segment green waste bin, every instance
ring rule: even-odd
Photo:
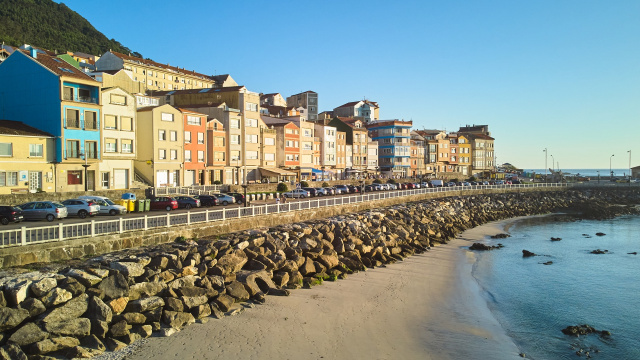
[[[145,207],[144,211],[150,211],[150,199],[146,199],[144,200],[145,202]]]
[[[136,211],[139,212],[143,212],[145,207],[145,201],[141,199],[136,201]]]

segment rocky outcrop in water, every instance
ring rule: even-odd
[[[623,195],[591,190],[587,192],[579,191],[509,193],[435,199],[325,219],[233,233],[217,238],[192,240],[111,254],[92,259],[81,265],[52,271],[26,272],[0,278],[0,359],[16,359],[56,357],[91,357],[108,350],[116,350],[150,335],[168,336],[192,323],[238,314],[246,301],[255,304],[265,303],[267,295],[288,296],[290,290],[344,278],[356,272],[400,261],[408,256],[427,252],[432,246],[443,244],[464,230],[495,220],[571,209],[592,214],[633,214],[634,208],[608,205],[638,202],[638,194]]]

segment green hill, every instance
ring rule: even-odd
[[[4,41],[6,45],[19,46],[26,43],[38,47],[54,51],[63,52],[69,51],[100,55],[111,49],[118,52],[127,53],[132,52],[114,39],[109,39],[95,28],[84,18],[63,4],[56,3],[51,0],[0,0],[0,42]]]

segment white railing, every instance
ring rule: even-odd
[[[543,187],[554,188],[567,187],[567,184],[542,184],[492,185],[480,186],[425,188],[421,189],[373,192],[363,194],[339,196],[328,198],[319,198],[275,204],[255,205],[248,207],[225,208],[218,210],[197,210],[174,214],[169,212],[159,215],[146,215],[137,217],[100,221],[91,220],[86,222],[67,224],[61,222],[55,225],[38,227],[24,227],[0,231],[0,247],[19,246],[78,238],[160,228],[166,228],[178,225],[186,225],[257,216],[333,206],[401,197],[412,197],[416,195],[431,193],[444,193],[451,196],[460,191],[475,191],[501,189],[508,190],[526,188],[539,188]]]
[[[193,185],[195,186],[181,187],[157,187],[153,188],[153,192],[155,196],[160,196],[179,195],[177,194],[186,195],[199,195],[215,193],[220,193],[224,185]]]

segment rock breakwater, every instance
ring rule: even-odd
[[[604,191],[564,191],[481,195],[436,199],[302,223],[232,233],[215,239],[191,240],[102,256],[73,267],[4,276],[0,281],[0,359],[43,359],[47,356],[77,358],[91,357],[108,350],[117,350],[140,339],[154,335],[167,336],[194,322],[236,314],[242,302],[264,303],[266,295],[287,296],[292,289],[317,285],[323,281],[341,279],[355,272],[399,261],[412,254],[426,252],[433,246],[444,243],[466,229],[499,219],[565,210],[584,211],[611,216],[637,212],[633,207],[609,205],[638,203],[638,193],[617,194]]]

